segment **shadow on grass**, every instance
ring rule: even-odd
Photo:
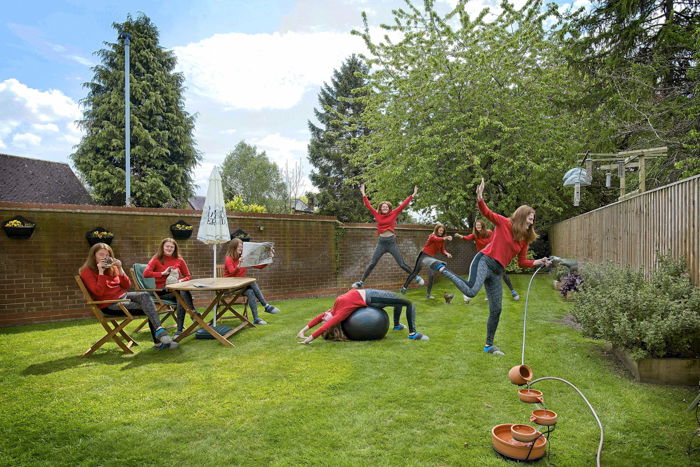
[[[44,375],[70,369],[94,366],[122,364],[129,355],[122,353],[120,350],[114,349],[96,353],[87,358],[79,356],[72,356],[30,365],[21,372],[22,376],[39,375]]]

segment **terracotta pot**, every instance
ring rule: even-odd
[[[538,459],[544,456],[547,440],[544,436],[540,437],[534,442],[534,447],[532,441],[527,443],[518,441],[513,439],[511,431],[513,424],[503,424],[492,427],[492,445],[497,452],[507,457],[518,460],[533,460]]]
[[[508,376],[512,383],[516,385],[523,385],[532,380],[533,375],[532,371],[530,367],[526,365],[519,365],[511,368],[508,374]]]
[[[555,425],[557,421],[557,414],[552,411],[543,409],[539,409],[533,411],[529,420],[538,424],[539,425],[548,426]]]
[[[531,426],[522,424],[515,424],[511,426],[511,431],[512,437],[516,440],[523,442],[529,442],[537,438],[541,433]]]
[[[520,400],[527,403],[544,403],[542,392],[537,390],[531,389],[522,389],[518,391]]]

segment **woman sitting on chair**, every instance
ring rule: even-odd
[[[176,300],[174,293],[165,289],[167,284],[175,283],[190,280],[191,276],[185,260],[180,256],[177,242],[172,238],[164,238],[161,243],[157,253],[152,257],[143,273],[144,277],[154,278],[156,283],[156,288],[160,290],[156,293],[162,298],[170,300]],[[178,338],[183,331],[184,325],[185,310],[178,300],[176,311],[176,315],[177,329],[174,338]],[[191,293],[185,290],[178,292],[190,309],[195,310]]]
[[[168,333],[161,325],[159,317],[149,292],[128,292],[131,282],[122,267],[122,262],[114,257],[113,249],[105,243],[97,243],[91,247],[87,259],[79,270],[80,277],[92,296],[96,301],[126,299],[130,300],[130,302],[120,304],[129,310],[140,311],[148,317],[150,329],[157,349],[175,348],[179,345],[172,340]],[[102,312],[108,315],[122,315],[119,304],[102,305]]]
[[[235,238],[229,242],[224,265],[224,277],[246,277],[247,267],[240,266],[241,258],[243,251],[243,242],[240,238]],[[265,299],[256,282],[245,288],[242,294],[248,298],[248,302],[253,318],[253,324],[264,325],[269,324],[258,316],[257,307],[257,302],[264,306],[265,313],[276,314],[280,312],[279,309],[269,304]],[[256,269],[262,269],[268,265],[265,264],[252,267]]]

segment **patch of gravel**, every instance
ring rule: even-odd
[[[567,314],[561,319],[555,321],[577,330],[581,330],[582,326],[577,322],[576,323],[575,317],[571,314]]]

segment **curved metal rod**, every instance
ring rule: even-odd
[[[591,411],[600,428],[600,439],[596,458],[597,462],[597,466],[600,467],[600,460],[602,451],[604,436],[603,426],[597,414],[592,406],[586,398],[577,387],[568,381],[561,378],[555,377],[551,377],[550,376],[538,378],[528,384],[528,388],[529,387],[540,381],[545,380],[555,380],[563,382],[569,385],[580,395]]]
[[[545,265],[541,265],[533,274],[531,278],[527,289],[525,305],[524,311],[523,328],[522,348],[521,361],[521,365],[524,365],[525,341],[526,332],[527,314],[528,305],[529,301],[529,297],[531,286],[535,276]]]

